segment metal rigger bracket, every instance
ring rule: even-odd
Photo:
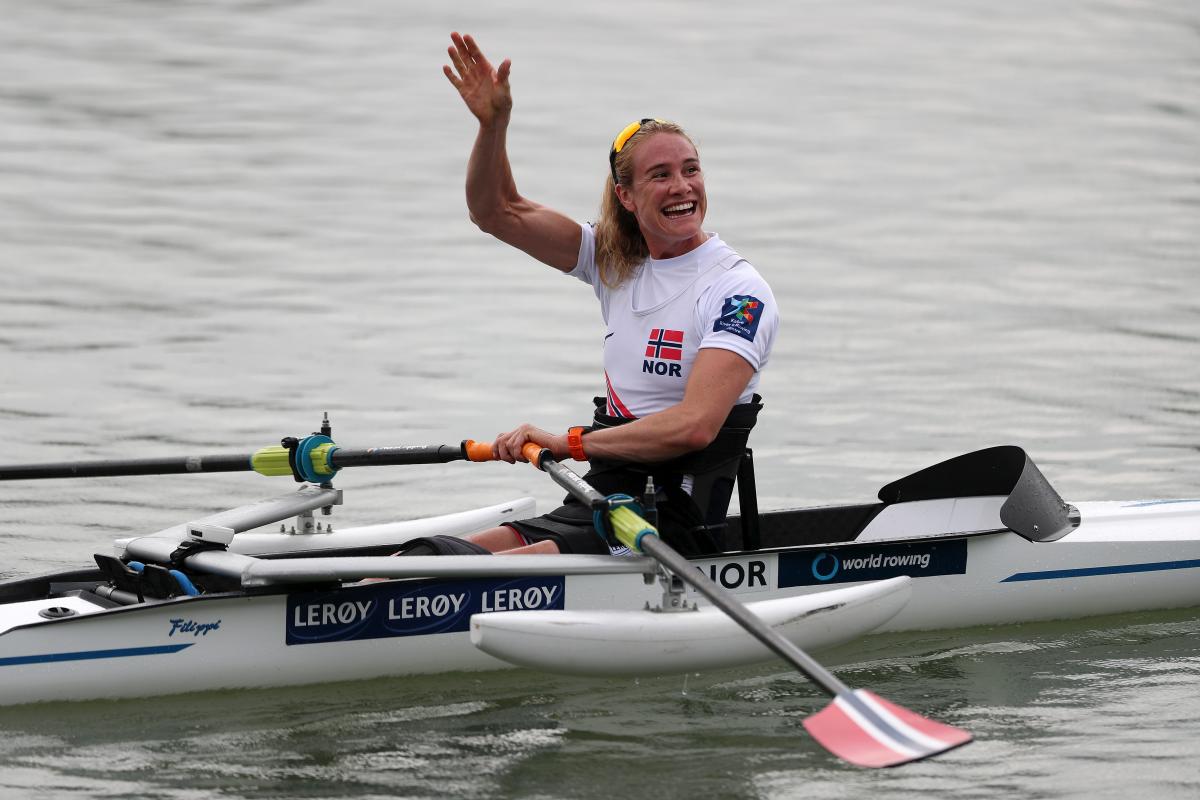
[[[330,482],[334,474],[325,475],[316,473],[310,454],[319,447],[325,452],[333,447],[329,414],[325,411],[319,431],[302,439],[284,437],[279,448],[268,448],[255,455],[257,459],[272,458],[282,462],[277,468],[277,472],[292,474],[296,481],[305,485],[298,492],[230,510],[186,525],[187,541],[211,548],[227,548],[237,533],[275,522],[280,522],[280,533],[303,535],[333,532],[332,523],[323,525],[314,519],[314,510],[319,508],[323,516],[331,515],[333,506],[343,503],[341,490],[333,489]],[[284,520],[293,514],[295,519],[290,530]]]
[[[664,613],[672,613],[699,610],[695,602],[689,603],[687,584],[677,575],[659,564],[654,574],[644,575],[647,585],[656,580],[661,584],[663,591],[660,606],[652,607],[648,600],[645,606],[646,610]],[[656,506],[657,494],[653,476],[648,476],[639,511],[645,520],[651,524],[657,526],[658,519]],[[606,511],[620,505],[637,505],[633,499],[626,496],[615,496],[606,499],[604,505]],[[604,519],[607,520],[607,515],[603,514]]]

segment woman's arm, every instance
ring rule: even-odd
[[[509,80],[511,61],[506,58],[497,69],[490,64],[472,37],[451,33],[452,46],[447,50],[454,68],[445,64],[443,71],[481,125],[468,162],[466,186],[467,203],[472,221],[484,231],[549,265],[565,272],[576,266],[581,241],[579,224],[557,211],[522,197],[516,187],[506,150],[506,135],[513,108]]]
[[[693,364],[682,401],[674,406],[623,425],[590,432],[583,439],[584,452],[590,457],[643,462],[662,461],[704,448],[714,440],[722,425],[754,374],[754,367],[740,355],[730,350],[706,348],[699,351]],[[552,434],[527,424],[497,438],[492,447],[497,458],[510,462],[526,460],[519,451],[526,442],[532,441],[551,450],[556,459],[567,459],[569,455],[565,433]]]

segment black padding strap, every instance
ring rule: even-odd
[[[401,550],[394,554],[400,556],[453,555],[491,555],[491,552],[479,545],[458,537],[441,535],[416,538],[404,543]]]
[[[295,481],[299,483],[303,483],[307,481],[301,474],[298,468],[297,458],[300,441],[297,437],[286,437],[281,440],[281,446],[285,448],[288,452],[288,462]]]
[[[183,561],[190,556],[201,552],[215,550],[227,550],[226,546],[216,542],[206,542],[190,540],[182,542],[169,556],[169,569],[184,570]]]

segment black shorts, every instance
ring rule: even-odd
[[[547,540],[554,541],[561,552],[576,554],[608,554],[624,551],[619,543],[609,543],[595,528],[593,511],[573,497],[568,497],[563,505],[553,511],[539,517],[504,523],[518,532],[530,543]],[[678,489],[660,488],[656,500],[658,519],[657,527],[664,542],[686,556],[704,555],[719,552],[720,531],[706,526],[695,504],[687,494]]]
[[[608,554],[612,552],[606,540],[594,527],[592,510],[576,502],[564,505],[552,512],[535,518],[505,523],[516,531],[529,543],[549,540],[556,543],[560,552],[578,554],[585,553]]]

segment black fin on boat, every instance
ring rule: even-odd
[[[888,484],[879,491],[879,499],[885,503],[892,503],[956,497],[999,495],[1007,497],[1000,511],[1000,520],[1012,530],[1030,541],[1049,542],[1064,536],[1078,526],[1080,521],[1078,510],[1064,502],[1024,451],[1017,446],[999,446],[968,453],[932,466]]]

